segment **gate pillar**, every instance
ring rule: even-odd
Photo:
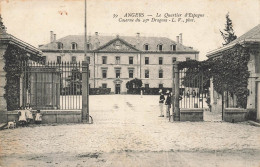
[[[89,123],[89,73],[88,75],[89,71],[89,65],[87,61],[83,61],[82,64],[82,122],[85,123]]]
[[[180,115],[179,98],[180,93],[179,84],[179,71],[178,66],[179,62],[175,62],[173,65],[173,89],[172,89],[174,93],[173,104],[173,120],[176,121],[180,121]]]

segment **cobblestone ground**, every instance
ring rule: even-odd
[[[222,116],[219,114],[205,113],[206,122],[170,122],[165,118],[159,117],[158,96],[143,96],[143,98],[137,95],[107,95],[105,96],[90,96],[90,113],[94,120],[94,124],[90,125],[86,124],[46,125],[33,125],[29,127],[20,127],[16,129],[7,129],[0,132],[0,166],[201,166],[260,166],[260,128],[248,125],[247,123],[239,123],[235,124],[216,121]]]

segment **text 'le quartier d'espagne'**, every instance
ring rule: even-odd
[[[195,19],[196,19],[204,17],[204,14],[188,13],[157,13],[153,15],[149,14],[141,13],[126,13],[122,16],[124,17],[119,17],[118,20],[120,22],[159,22],[157,23],[166,22],[185,22],[183,23],[191,22],[195,22],[194,18]]]

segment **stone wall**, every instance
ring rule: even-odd
[[[226,108],[224,109],[223,118],[225,122],[230,122],[234,123],[237,122],[241,122],[246,121],[247,110],[242,108]]]
[[[81,121],[81,110],[41,110],[42,118],[42,124],[55,123],[80,123]],[[17,122],[19,118],[18,114],[18,110],[14,110],[16,111],[9,111],[7,115],[8,122],[9,121],[14,121],[15,119]],[[33,114],[33,115],[35,119],[36,112],[34,109]]]
[[[180,108],[180,121],[193,121],[191,122],[203,121],[203,109],[201,108]]]

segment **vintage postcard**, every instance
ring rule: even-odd
[[[185,167],[194,166],[260,167],[260,23],[260,0],[254,0],[0,0],[0,167],[23,166],[142,166],[146,167],[173,166]]]

